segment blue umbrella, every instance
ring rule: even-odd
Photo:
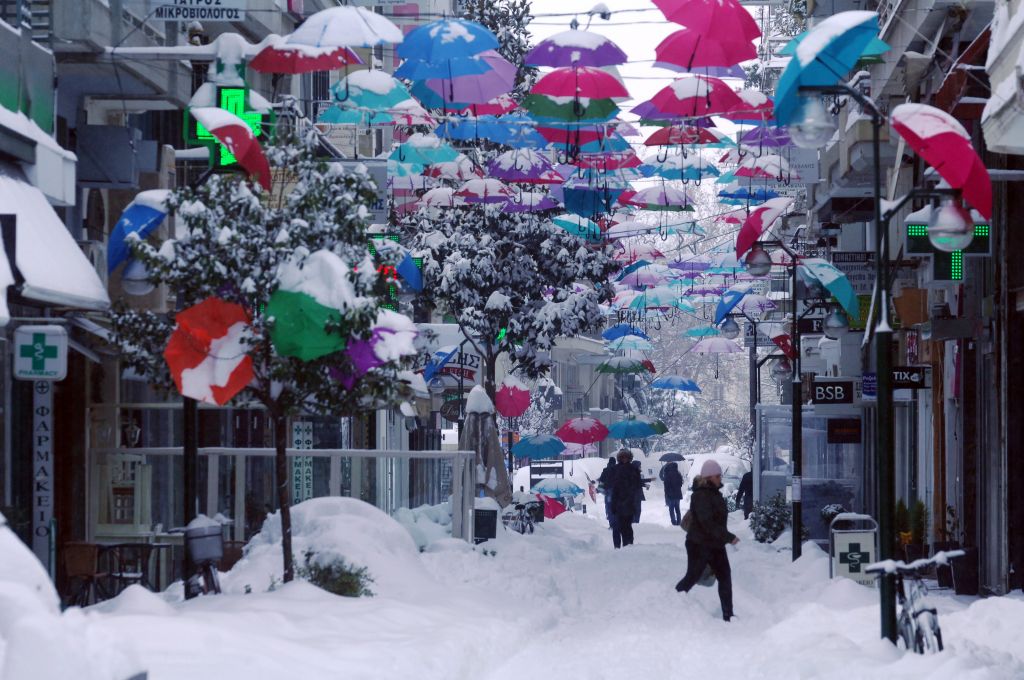
[[[562,440],[552,434],[543,434],[525,437],[511,447],[512,454],[516,459],[529,458],[535,460],[557,457],[566,447]]]
[[[741,188],[730,190],[725,189],[718,192],[718,196],[725,199],[742,202],[749,201],[753,203],[758,202],[763,202],[779,196],[777,192],[761,188],[753,190],[745,187],[739,187]]]
[[[566,210],[571,213],[585,217],[591,217],[599,214],[611,212],[613,206],[623,192],[623,188],[604,188],[600,187],[586,188],[563,188],[563,203]]]
[[[143,239],[163,222],[167,214],[164,205],[170,191],[157,189],[140,192],[125,209],[112,230],[108,241],[107,258],[108,273],[113,271],[120,263],[129,258],[130,250],[125,239],[131,234],[135,234],[138,238]]]
[[[531,488],[531,492],[538,493],[553,497],[569,497],[581,494],[584,490],[574,483],[567,479],[561,478],[545,478]]]
[[[492,32],[478,22],[454,18],[443,18],[423,25],[409,32],[396,48],[397,55],[404,59],[436,63],[446,60],[466,58],[488,50],[498,49],[500,43]]]
[[[832,15],[810,29],[797,47],[793,56],[779,80],[775,94],[774,114],[779,125],[788,125],[799,115],[800,103],[800,88],[806,86],[832,86],[843,80],[879,33],[878,13],[867,11],[848,11]]]
[[[418,59],[407,59],[394,73],[395,77],[413,81],[424,81],[430,79],[447,79],[469,75],[480,75],[492,70],[492,66],[484,60],[469,57],[447,59],[437,62],[422,61]]]
[[[642,416],[637,416],[614,423],[609,426],[609,437],[617,439],[640,439],[645,438],[659,434],[659,430],[655,423],[648,419]]]
[[[721,299],[717,306],[715,314],[715,324],[720,324],[739,303],[742,299],[749,291],[749,287],[731,288],[722,293]]]
[[[637,327],[626,323],[620,323],[608,328],[602,332],[602,338],[611,341],[629,335],[633,335],[650,340],[649,336]]]
[[[665,389],[669,389],[678,391],[701,392],[700,388],[694,380],[689,379],[676,375],[671,375],[655,379],[651,384],[652,388]]]

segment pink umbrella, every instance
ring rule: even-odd
[[[600,69],[591,67],[565,67],[556,69],[541,78],[531,89],[531,93],[555,97],[585,98],[592,99],[626,98],[630,95],[623,84],[613,75]]]
[[[481,116],[486,115],[502,115],[510,112],[519,107],[510,94],[502,94],[482,104],[473,104],[459,112],[465,115]]]
[[[578,444],[589,444],[601,441],[607,437],[608,429],[599,421],[587,415],[569,419],[555,434],[564,442]]]
[[[669,35],[655,48],[656,56],[655,66],[672,70],[687,70],[697,67],[731,66],[757,57],[757,51],[752,42],[735,35],[715,38],[689,28],[684,28]]]
[[[662,114],[686,117],[699,117],[727,113],[743,103],[727,83],[717,78],[695,75],[690,75],[679,78],[658,92],[649,102]]]
[[[440,187],[426,191],[418,203],[425,207],[452,207],[465,205],[465,201],[460,197],[454,195],[454,189],[446,187]]]
[[[638,191],[635,196],[629,199],[628,204],[647,209],[674,209],[681,210],[690,207],[692,200],[684,190],[663,184],[659,186],[651,187]]]
[[[199,107],[190,109],[190,113],[202,126],[222,143],[235,158],[240,166],[254,176],[262,187],[269,191],[271,187],[271,176],[269,164],[253,132],[246,121],[224,109],[212,107]]]
[[[260,51],[248,64],[252,68],[263,73],[300,74],[315,71],[326,71],[339,69],[351,65],[359,65],[364,63],[356,53],[347,47],[315,47],[306,45],[285,43],[283,38],[278,38]]]
[[[423,171],[423,175],[428,177],[456,181],[466,181],[475,178],[483,177],[483,172],[477,168],[467,156],[460,154],[458,158],[452,161],[447,161],[433,164],[429,166]]]
[[[774,108],[772,100],[760,90],[745,89],[736,93],[741,103],[733,110],[726,113],[722,116],[732,121],[753,120],[766,120],[774,117]]]
[[[747,42],[759,38],[762,34],[751,14],[736,0],[653,0],[655,4],[669,21],[681,24],[695,32],[709,38],[741,38]]]
[[[922,104],[902,104],[893,109],[890,121],[892,127],[951,187],[961,190],[964,198],[986,219],[990,219],[992,211],[992,194],[991,179],[983,162],[971,143],[969,135],[960,123],[947,113],[937,108]]]
[[[517,67],[505,59],[495,50],[488,50],[474,57],[488,64],[492,69],[480,74],[458,76],[448,79],[430,79],[426,81],[427,87],[443,97],[447,101],[482,105],[499,96],[507,94],[515,85]]]
[[[734,174],[737,177],[744,177],[773,180],[787,177],[791,179],[800,179],[790,170],[789,163],[779,154],[767,154],[762,156],[749,156],[743,159]]]
[[[466,181],[454,194],[464,199],[466,203],[488,204],[493,203],[504,203],[514,196],[514,191],[498,180],[490,178],[479,178]]]
[[[742,257],[762,235],[782,214],[793,202],[793,198],[779,197],[767,201],[751,211],[748,217],[744,220],[737,236],[736,251],[736,258]]]
[[[528,387],[515,377],[510,375],[504,378],[495,395],[495,407],[500,415],[511,418],[522,416],[530,406],[530,393]]]

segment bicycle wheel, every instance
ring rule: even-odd
[[[897,644],[905,650],[919,653],[917,641],[918,635],[915,624],[905,612],[901,612],[898,622],[898,634],[899,638]]]
[[[942,651],[943,647],[941,637],[941,631],[937,619],[937,615],[933,612],[927,611],[919,614],[917,630],[918,636],[919,650],[915,649],[918,653],[925,654],[934,654]]]
[[[203,584],[203,590],[204,594],[218,594],[221,592],[215,566],[211,563],[205,563],[202,567],[201,572]]]

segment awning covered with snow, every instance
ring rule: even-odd
[[[2,246],[0,253],[0,286],[5,292],[8,286],[16,286],[24,298],[47,304],[89,310],[105,310],[110,303],[106,290],[96,271],[58,217],[42,192],[27,181],[24,174],[13,164],[0,161],[0,216],[14,215],[14,219],[3,217]],[[0,296],[0,326],[10,321],[6,292]]]

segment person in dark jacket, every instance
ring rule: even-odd
[[[670,520],[672,525],[676,526],[680,524],[681,517],[680,512],[680,502],[682,498],[682,493],[683,479],[676,462],[668,462],[659,473],[659,477],[664,484],[664,496],[666,504],[669,510]]]
[[[685,543],[687,552],[687,570],[685,576],[676,586],[677,591],[688,592],[703,574],[705,567],[710,566],[718,582],[718,589],[724,621],[729,621],[733,615],[731,570],[725,545],[738,543],[739,539],[727,530],[728,505],[720,493],[722,471],[720,465],[712,458],[702,464],[700,476],[695,479],[690,502],[691,523]]]
[[[598,481],[600,489],[604,496],[604,503],[606,516],[610,528],[617,534],[618,529],[617,524],[613,521],[611,488],[614,480],[615,475],[616,457],[610,457],[606,467],[599,476]]]
[[[753,507],[752,472],[748,471],[742,477],[739,486],[736,501],[737,505],[743,509],[744,519],[748,519],[752,511]]]
[[[612,512],[618,527],[618,537],[613,530],[613,544],[615,548],[632,544],[634,539],[632,526],[635,509],[635,498],[642,484],[639,470],[631,464],[632,454],[628,449],[621,449],[617,455],[618,463],[615,468],[615,476],[612,488]]]
[[[653,478],[642,478],[642,467],[641,462],[637,460],[632,460],[631,464],[636,470],[641,477],[640,481],[641,483],[634,496],[634,511],[632,521],[633,524],[639,524],[642,508],[642,504],[646,499],[644,489],[648,488],[649,482],[653,481]]]

